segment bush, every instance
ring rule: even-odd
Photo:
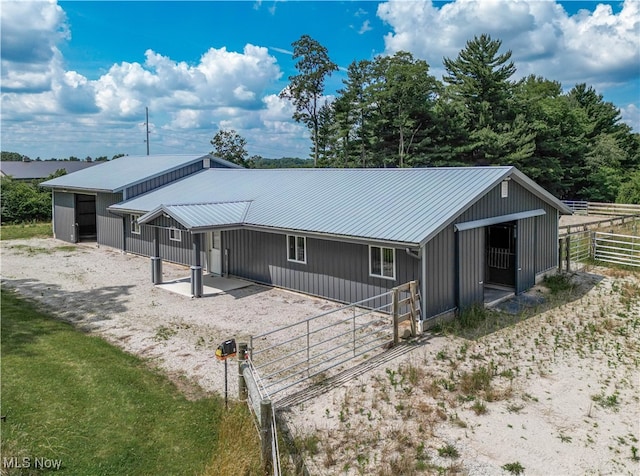
[[[10,177],[2,177],[0,180],[0,216],[3,223],[17,223],[45,221],[51,220],[51,213],[52,203],[50,190],[39,187],[36,181],[17,181]],[[61,175],[61,173],[56,173],[47,178],[52,178]]]

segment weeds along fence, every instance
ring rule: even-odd
[[[415,337],[420,316],[420,299],[417,281],[411,281],[388,292],[302,320],[292,324],[251,337],[249,343],[240,343],[238,347],[238,363],[239,399],[247,402],[258,422],[264,475],[280,476],[281,472],[276,415],[273,397],[315,378],[323,381],[329,371],[340,366],[355,364],[354,359],[378,352],[386,345],[391,346],[399,342],[401,324],[409,320],[409,333]]]
[[[601,202],[577,201],[566,200],[562,202],[575,213],[585,215],[594,215],[617,216],[640,215],[640,205],[630,204],[605,203]]]

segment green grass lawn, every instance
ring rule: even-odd
[[[248,422],[246,404],[225,415],[223,400],[217,397],[202,398],[195,401],[188,401],[169,380],[151,369],[141,360],[122,351],[99,338],[86,335],[38,310],[9,291],[2,291],[1,382],[1,412],[6,418],[1,427],[1,451],[3,462],[14,456],[19,464],[27,457],[32,466],[28,471],[3,468],[9,474],[42,474],[34,469],[35,457],[61,461],[61,468],[55,474],[92,475],[222,474],[213,471],[223,422],[230,424],[237,419],[233,414],[238,412]],[[249,435],[256,436],[255,428],[248,424]]]
[[[40,238],[52,237],[52,226],[50,222],[44,223],[9,224],[3,224],[0,228],[0,240],[24,239],[33,238],[35,237]]]

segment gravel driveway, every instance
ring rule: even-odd
[[[239,340],[339,307],[336,303],[266,286],[254,285],[223,294],[195,299],[153,287],[149,259],[107,248],[84,244],[72,245],[52,239],[4,240],[1,245],[2,257],[1,266],[2,286],[40,303],[56,315],[87,331],[100,336],[129,352],[149,360],[171,375],[187,377],[207,391],[224,392],[224,365],[215,359],[214,350],[223,341],[233,337]],[[189,276],[189,268],[164,262],[162,275],[166,281]],[[235,372],[230,372],[229,390],[231,397],[237,394]]]

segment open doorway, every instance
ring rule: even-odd
[[[96,195],[75,194],[75,222],[77,226],[77,241],[96,241],[97,237],[96,216]]]
[[[516,222],[510,222],[491,225],[486,227],[485,251],[485,284],[496,288],[514,290],[516,281]]]

